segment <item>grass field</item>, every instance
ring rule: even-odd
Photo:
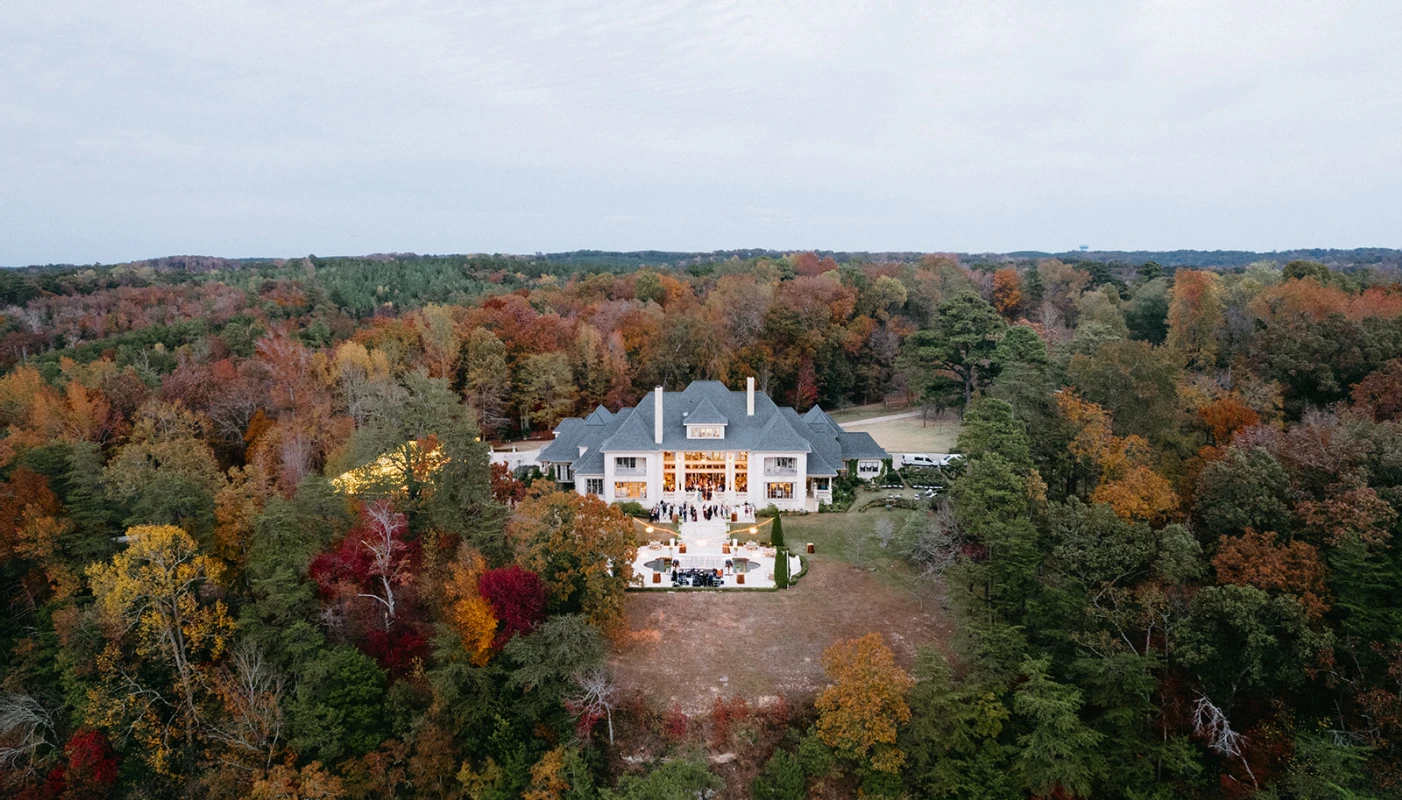
[[[904,398],[890,398],[886,403],[879,402],[865,405],[853,406],[828,413],[834,420],[844,425],[850,422],[903,413],[909,410]]]
[[[841,422],[846,430],[869,432],[877,443],[889,452],[948,453],[955,447],[961,423],[957,415],[951,414],[934,417],[923,423],[918,413],[912,416],[875,422]]]

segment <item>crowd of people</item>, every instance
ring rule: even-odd
[[[746,519],[752,518],[754,506],[748,502],[734,506],[718,503],[664,502],[654,505],[650,513],[650,521],[654,523],[676,519],[682,522],[692,522],[716,520],[729,520],[732,514],[742,515]]]
[[[695,492],[704,501],[711,501],[715,494],[726,492],[725,476],[721,474],[699,473],[687,474],[686,487],[687,492]]]
[[[701,569],[690,568],[686,569],[674,569],[671,574],[673,587],[721,587],[724,583],[724,578],[721,570],[713,569]]]

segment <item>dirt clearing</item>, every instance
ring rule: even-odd
[[[742,696],[754,702],[780,695],[796,701],[810,697],[826,683],[820,654],[834,642],[880,631],[904,667],[913,665],[916,645],[933,644],[945,646],[953,632],[939,598],[926,599],[923,612],[915,598],[878,580],[873,573],[821,555],[812,559],[809,573],[792,589],[776,592],[649,592],[629,594],[626,607],[632,641],[616,649],[612,661],[623,691],[637,689],[663,709],[678,705],[689,715],[709,710],[716,697]]]

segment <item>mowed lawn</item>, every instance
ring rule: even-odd
[[[784,517],[785,540],[795,549],[814,541],[818,553],[809,557],[809,572],[791,589],[774,592],[677,591],[629,593],[625,607],[630,629],[627,642],[615,648],[612,659],[622,689],[640,692],[662,708],[677,706],[689,714],[707,712],[717,697],[743,697],[761,703],[779,696],[800,702],[811,698],[827,681],[820,662],[823,651],[835,642],[879,631],[902,665],[912,667],[917,645],[932,644],[946,649],[953,631],[944,607],[942,586],[917,583],[892,551],[870,542],[854,547],[850,531],[872,532],[878,519],[886,516],[898,529],[910,512],[869,512]]]
[[[864,422],[860,420],[852,422],[839,422],[849,431],[860,431],[870,433],[877,443],[889,452],[936,453],[951,453],[956,445],[960,424],[959,417],[955,414],[932,416],[923,423],[917,411],[913,416],[874,422]]]
[[[910,410],[907,404],[903,398],[892,398],[888,401],[847,407],[836,411],[828,411],[829,415],[836,421],[844,425],[848,423],[872,418],[904,413]]]

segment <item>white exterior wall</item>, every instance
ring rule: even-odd
[[[787,510],[804,510],[807,491],[807,454],[802,452],[748,452],[748,491],[738,499],[761,509],[772,503],[779,508]],[[604,457],[603,493],[599,496],[608,504],[621,500],[615,496],[614,485],[615,481],[645,481],[647,485],[647,499],[637,501],[649,509],[662,500],[663,468],[662,451],[650,452],[608,452]],[[794,457],[796,464],[795,475],[776,475],[765,472],[765,458]],[[793,484],[793,497],[787,500],[772,500],[767,497],[767,484],[771,482],[788,482]],[[616,462],[617,457],[633,457],[638,459],[640,475],[617,475]],[[576,476],[575,491],[582,495],[587,494],[588,476]],[[734,468],[731,461],[727,474],[728,484],[733,484]],[[680,481],[685,479],[679,474]]]
[[[636,500],[645,507],[651,507],[660,500],[662,487],[662,453],[658,452],[609,452],[604,454],[604,491],[601,497],[607,504],[621,500],[615,496],[614,485],[616,481],[644,481],[647,485],[647,498]],[[616,471],[617,457],[632,457],[638,459],[639,475],[618,475]]]
[[[763,508],[772,503],[778,508],[789,510],[804,510],[807,479],[806,466],[807,454],[800,452],[750,452],[750,463],[749,488],[750,502],[757,508]],[[767,458],[791,457],[796,459],[795,475],[772,475],[765,471]],[[794,486],[793,497],[787,500],[772,500],[767,497],[767,484],[771,482],[791,482]]]

